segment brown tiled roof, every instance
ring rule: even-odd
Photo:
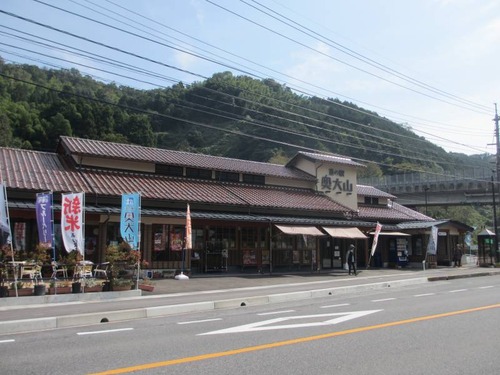
[[[54,153],[50,153],[8,148],[0,148],[0,174],[7,187],[12,189],[32,191],[78,192],[87,190],[86,183],[78,172],[66,167],[58,156]]]
[[[414,219],[412,220],[427,221],[436,221],[433,218],[411,209],[395,202],[392,202],[392,208],[395,210],[405,214],[412,217]]]
[[[345,212],[350,210],[342,205],[338,204],[322,194],[318,194],[311,190],[307,189],[283,188],[232,183],[223,183],[214,181],[194,180],[183,178],[157,176],[146,174],[136,174],[120,172],[89,170],[83,170],[82,172],[97,195],[110,196],[118,196],[127,192],[140,191],[143,199],[154,200],[164,200],[178,202],[206,203],[237,206],[284,209],[332,212]]]
[[[360,196],[377,197],[393,199],[396,199],[397,197],[393,195],[383,191],[371,186],[363,185],[359,185],[358,183],[357,188],[357,194]]]
[[[337,164],[341,164],[359,167],[367,167],[360,163],[356,162],[349,158],[338,155],[329,154],[313,153],[309,152],[299,151],[287,164],[287,166],[293,165],[296,159],[302,156],[313,161],[318,161],[329,162]]]
[[[359,212],[358,218],[365,220],[378,220],[401,221],[410,221],[421,220],[430,221],[434,219],[396,203],[393,201],[391,207],[387,206],[366,206],[362,205],[358,206]]]
[[[104,170],[82,169],[78,171],[67,165],[61,156],[56,154],[0,147],[0,176],[9,189],[33,193],[43,191],[64,192],[83,192],[105,197],[119,197],[122,193],[140,191],[144,199],[177,202],[196,202],[202,204],[208,204],[232,206],[236,208],[251,207],[288,211],[318,212],[330,216],[351,210],[323,195],[308,189],[291,188],[211,181]],[[359,219],[397,221],[433,220],[433,219],[393,202],[391,207],[359,206]]]
[[[310,181],[317,181],[314,177],[301,171],[281,165],[229,158],[179,151],[168,150],[141,146],[70,137],[62,136],[60,142],[67,152],[75,155],[90,156],[113,159],[130,160],[164,164],[177,166],[233,172],[252,174]]]

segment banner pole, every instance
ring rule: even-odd
[[[12,265],[14,280],[14,286],[16,297],[18,297],[17,278],[17,265],[15,262],[15,257],[14,250],[12,242],[12,233],[11,228],[9,211],[8,207],[7,190],[2,178],[0,181],[2,186],[3,190],[4,207],[1,209],[5,210],[6,217],[5,217],[9,235],[7,239],[7,245],[10,246]]]

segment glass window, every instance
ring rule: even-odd
[[[212,171],[207,169],[187,168],[186,169],[186,177],[192,178],[203,179],[212,179]]]
[[[379,205],[379,198],[377,197],[365,197],[364,199],[364,203],[366,204],[375,205]]]
[[[242,228],[241,229],[241,248],[248,248],[246,249],[258,248],[258,233],[257,228],[251,227],[244,227]]]
[[[304,235],[306,236],[298,236],[298,239],[297,248],[302,249],[309,249],[313,250],[316,249],[316,239],[314,236],[310,236]]]
[[[293,249],[294,241],[294,236],[287,235],[285,234],[279,233],[276,237],[273,246],[276,249]]]
[[[160,175],[177,176],[183,176],[183,168],[184,167],[161,164],[156,164],[155,167],[155,173]]]
[[[221,172],[217,171],[216,174],[216,178],[219,182],[220,181],[239,182],[239,173],[229,172]]]
[[[254,184],[263,185],[265,184],[265,176],[259,175],[247,174],[243,174],[243,182],[250,184]]]

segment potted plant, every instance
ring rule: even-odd
[[[72,289],[71,282],[67,281],[56,282],[55,280],[51,280],[50,282],[49,289],[49,294],[67,294],[72,292]]]
[[[139,289],[146,291],[152,292],[154,290],[154,286],[155,284],[151,279],[147,278],[144,278],[139,281]]]
[[[121,277],[112,279],[112,290],[115,291],[122,291],[131,290],[133,284],[131,279],[125,278],[119,278]]]
[[[7,272],[6,268],[1,267],[3,268],[0,268],[0,298],[9,296],[8,287],[9,286],[5,285],[5,281],[7,277]],[[3,245],[5,246],[0,247],[0,263],[2,263],[8,261],[6,258],[6,254],[8,254],[8,249],[7,245]]]
[[[33,288],[29,287],[29,284],[26,283],[26,284],[21,281],[17,281],[17,283],[12,282],[11,285],[11,290],[14,292],[10,293],[10,295],[15,296],[15,292],[16,286],[17,284],[17,295],[20,296],[29,296],[33,295]]]
[[[42,296],[46,294],[46,286],[44,282],[37,278],[35,278],[34,291],[34,295],[37,296]]]
[[[34,295],[41,296],[45,295],[46,291],[46,286],[43,281],[42,274],[42,266],[50,261],[49,249],[51,249],[44,244],[38,244],[35,249],[30,255],[38,270],[35,274],[34,281]]]
[[[106,248],[105,255],[105,259],[110,265],[110,286],[112,291],[125,290],[130,290],[133,284],[131,277],[135,268],[140,260],[140,252],[132,250],[129,244],[123,241],[118,245],[111,245]]]
[[[103,288],[102,282],[94,278],[83,278],[82,281],[83,291],[86,292],[102,292]]]

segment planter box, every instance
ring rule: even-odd
[[[85,287],[84,286],[83,290],[85,293],[94,292],[102,292],[103,289],[102,285],[95,285],[97,286]]]
[[[131,290],[131,285],[113,285],[112,289],[114,290],[112,291],[124,291]]]
[[[62,287],[57,287],[57,289],[52,287],[53,288],[49,288],[48,293],[49,294],[53,295],[56,294],[67,294],[72,293],[72,287],[70,286],[66,286]]]
[[[18,289],[18,296],[32,296],[33,294],[33,288],[20,288],[22,289]],[[16,296],[15,289],[11,289],[9,292],[9,295],[14,297]]]
[[[154,289],[154,285],[144,284],[139,284],[139,289],[143,290],[144,291],[152,292]]]

